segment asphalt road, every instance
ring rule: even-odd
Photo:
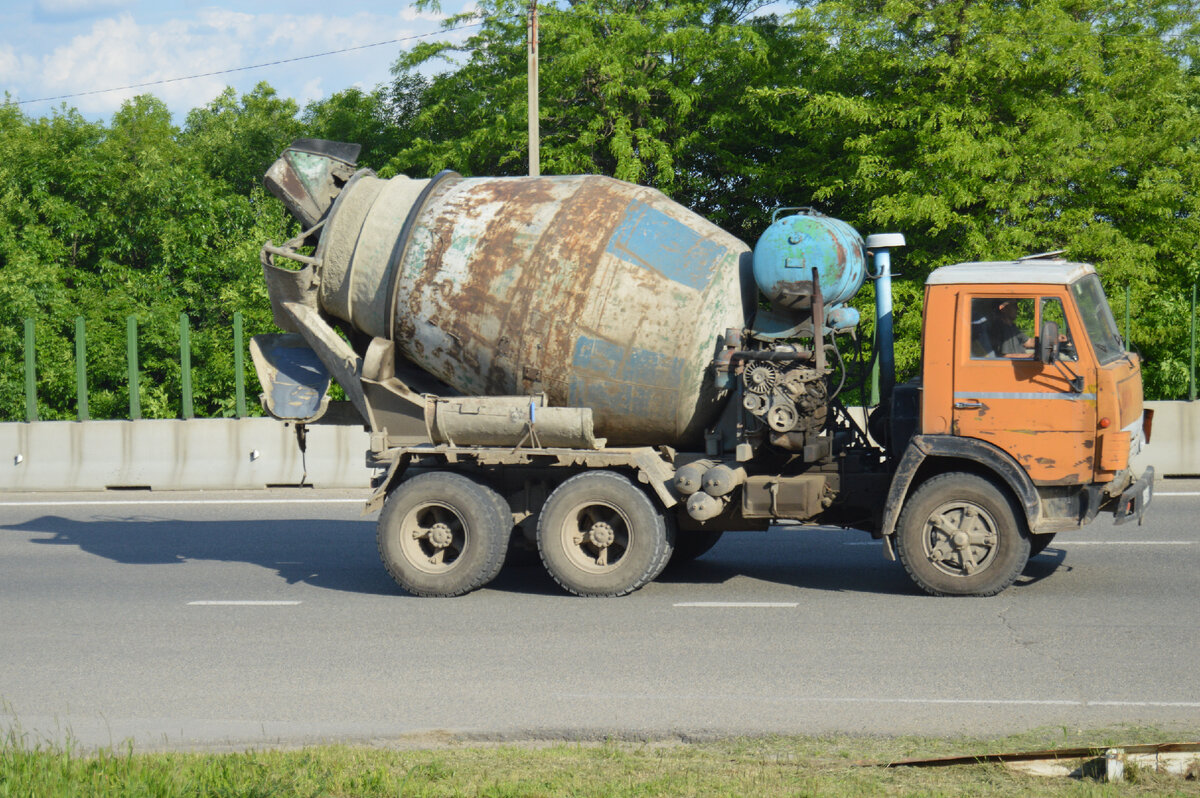
[[[925,598],[864,533],[794,528],[728,535],[705,557],[620,600],[567,597],[538,567],[507,568],[489,588],[459,599],[416,599],[400,593],[377,560],[373,518],[360,518],[362,494],[312,492],[0,496],[0,731],[13,727],[32,741],[73,739],[85,748],[134,741],[140,748],[236,747],[336,740],[423,743],[447,733],[487,738],[698,737],[742,733],[1002,734],[1042,726],[1155,725],[1176,736],[1200,734],[1200,482],[1163,481],[1143,527],[1099,523],[1056,541],[1009,591],[990,599]]]

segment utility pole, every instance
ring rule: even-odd
[[[530,0],[528,22],[528,129],[529,151],[529,176],[540,176],[540,161],[538,85],[538,33],[537,0]]]

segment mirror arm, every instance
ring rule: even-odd
[[[1064,365],[1057,357],[1052,361],[1060,373],[1068,380],[1071,391],[1077,394],[1082,393],[1083,389],[1083,378]]]

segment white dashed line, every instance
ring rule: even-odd
[[[798,602],[681,602],[673,604],[673,607],[682,608],[795,608],[799,606]]]
[[[200,600],[188,602],[188,606],[292,606],[301,604],[301,601],[293,600]]]

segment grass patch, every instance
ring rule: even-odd
[[[452,741],[438,748],[412,749],[354,746],[323,746],[292,750],[255,750],[237,753],[137,753],[129,746],[84,754],[68,748],[30,744],[18,732],[9,732],[0,749],[0,796],[223,796],[246,798],[261,796],[488,796],[494,798],[513,796],[677,796],[910,795],[931,796],[1050,795],[1083,796],[1165,795],[1200,796],[1200,783],[1138,769],[1122,784],[1024,775],[995,764],[920,769],[864,767],[862,763],[1069,746],[1102,746],[1195,738],[1196,734],[1127,728],[1089,732],[1047,730],[998,740],[832,736],[742,738],[693,743],[675,741],[490,744]]]

